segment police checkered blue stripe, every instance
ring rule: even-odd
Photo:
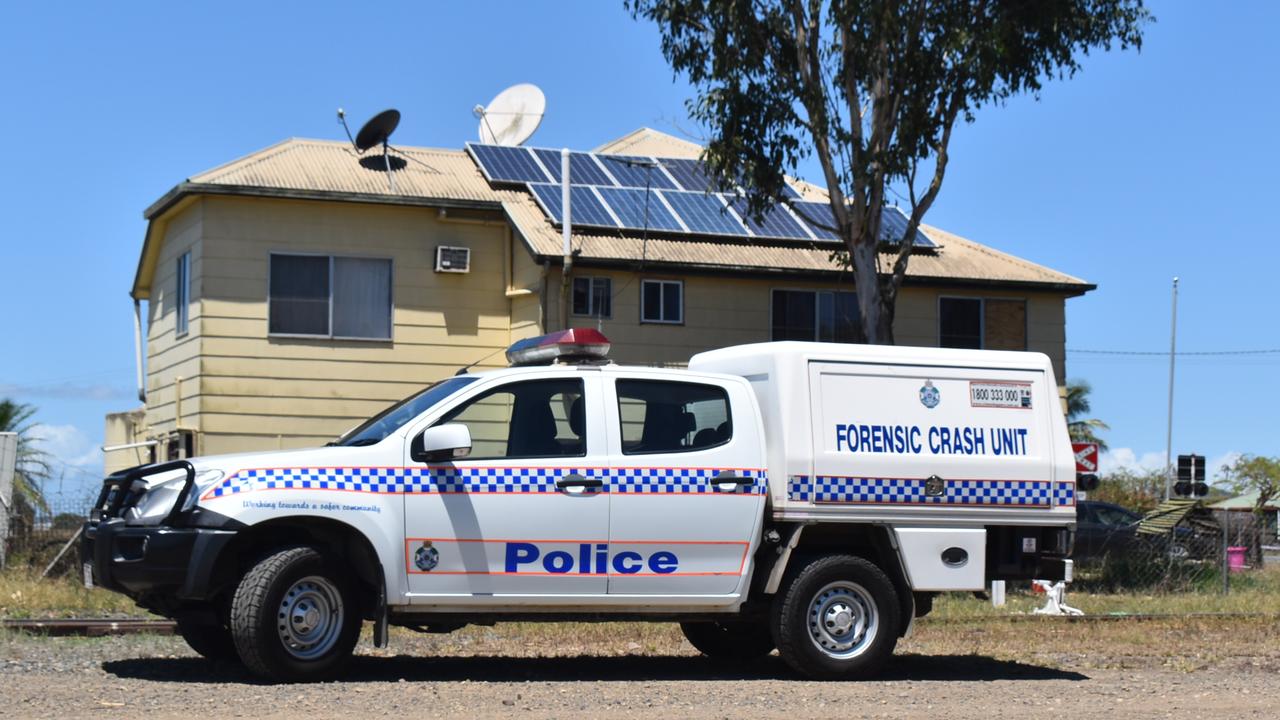
[[[1062,506],[1075,505],[1075,485],[1072,483],[1059,482],[1054,484],[1053,493],[1054,506]]]
[[[606,492],[645,494],[763,494],[767,491],[767,474],[759,469],[654,468],[496,467],[337,468],[304,468],[251,469],[237,472],[205,494],[206,498],[223,497],[256,490],[332,490],[377,493],[548,493],[556,492],[555,481],[570,474],[603,479]],[[754,483],[723,490],[710,480],[722,473],[750,478]]]
[[[788,485],[788,498],[794,501],[828,503],[918,504],[1046,507],[1073,503],[1073,486],[1068,483],[1051,483],[1046,481],[954,480],[946,482],[944,495],[930,496],[925,491],[926,479],[899,479],[822,476],[791,476]]]
[[[609,492],[640,494],[704,494],[708,493],[727,494],[763,494],[767,489],[766,473],[762,470],[730,470],[703,468],[618,468],[609,470]],[[712,480],[721,474],[753,479],[752,485],[737,486],[723,491]]]

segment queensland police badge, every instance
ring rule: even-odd
[[[919,398],[921,403],[927,408],[931,409],[937,406],[940,402],[940,393],[930,380],[926,380],[919,392]]]
[[[414,555],[414,563],[417,568],[424,572],[429,572],[437,566],[439,561],[439,553],[437,549],[433,547],[431,542],[424,540],[421,545],[416,551]]]

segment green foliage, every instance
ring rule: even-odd
[[[1261,514],[1264,508],[1280,494],[1280,457],[1268,457],[1252,455],[1242,455],[1231,464],[1223,466],[1222,471],[1223,476],[1228,485],[1240,494],[1258,492],[1255,513]]]
[[[42,490],[43,482],[51,476],[51,468],[48,455],[36,446],[38,439],[31,434],[36,424],[31,421],[37,409],[27,404],[17,403],[10,399],[2,399],[0,403],[0,432],[12,432],[17,434],[18,438],[14,491],[15,506],[27,505],[43,510],[49,509]]]
[[[1113,503],[1144,514],[1155,508],[1163,497],[1165,485],[1165,476],[1161,471],[1155,470],[1139,473],[1126,469],[1122,469],[1100,477],[1099,486],[1096,490],[1089,492],[1089,499]]]
[[[723,186],[742,185],[752,211],[758,214],[780,197],[786,175],[812,154],[819,162],[840,236],[853,268],[865,341],[891,344],[894,302],[907,268],[912,236],[942,187],[952,129],[958,117],[972,122],[976,110],[1022,93],[1038,94],[1046,80],[1074,76],[1083,55],[1094,49],[1140,47],[1148,14],[1140,0],[698,0],[626,0],[633,15],[656,22],[662,35],[662,51],[677,74],[686,74],[697,94],[686,104],[692,117],[708,129],[710,136],[704,158]],[[891,189],[902,189],[909,203],[907,228],[896,242],[891,271],[882,272],[880,214]]]
[[[1110,429],[1108,424],[1099,419],[1086,417],[1091,411],[1091,403],[1089,397],[1092,389],[1090,384],[1082,379],[1067,382],[1066,408],[1069,434],[1072,441],[1098,443],[1100,450],[1108,450],[1108,444],[1098,436],[1096,432]]]

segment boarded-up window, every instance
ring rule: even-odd
[[[1026,350],[1026,304],[1024,300],[999,299],[985,299],[984,304],[984,348],[996,350]]]

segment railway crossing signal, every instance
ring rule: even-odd
[[[1205,460],[1204,456],[1193,454],[1188,455],[1179,455],[1177,459],[1177,481],[1174,485],[1174,493],[1181,497],[1195,496],[1202,497],[1208,494],[1208,486],[1205,481]]]

